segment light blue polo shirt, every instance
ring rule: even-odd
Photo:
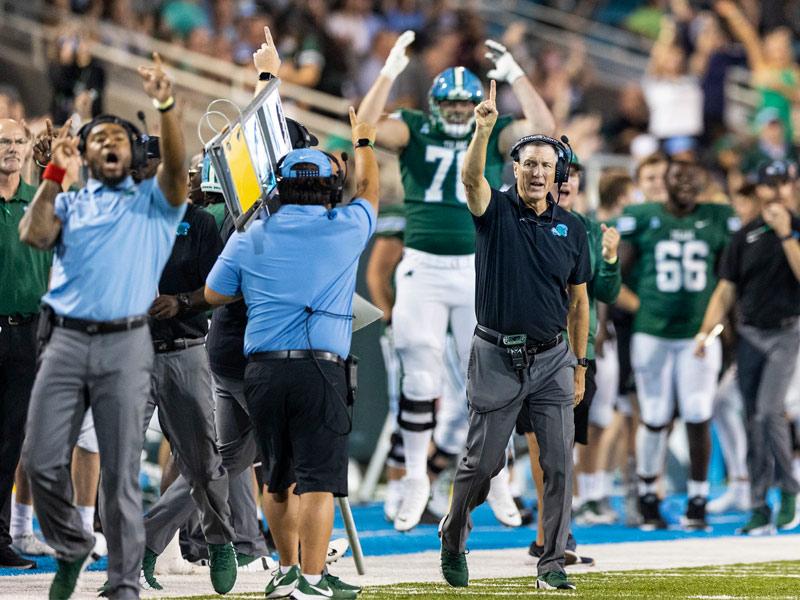
[[[161,273],[171,253],[178,226],[187,206],[172,207],[159,188],[155,177],[135,184],[129,176],[116,187],[108,187],[96,179],[89,179],[85,187],[77,191],[58,194],[55,201],[55,213],[62,223],[61,235],[55,249],[50,291],[42,298],[58,315],[96,321],[107,321],[146,314],[158,292],[157,287]]]
[[[242,294],[248,309],[248,320],[244,342],[244,355],[266,351],[310,349],[333,352],[345,358],[349,353],[352,333],[352,320],[319,313],[311,314],[305,308],[341,315],[352,315],[352,304],[359,258],[375,229],[376,215],[371,205],[363,199],[358,199],[345,206],[329,211],[322,206],[286,205],[269,218],[252,223],[245,232],[237,232],[231,237],[207,279],[207,286],[219,294],[230,296]],[[306,333],[306,322],[310,339],[310,347]]]

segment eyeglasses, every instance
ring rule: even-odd
[[[8,138],[0,138],[0,149],[5,149],[9,147],[13,144],[15,144],[18,146],[23,146],[27,144],[28,140],[24,138],[18,138],[14,139]]]

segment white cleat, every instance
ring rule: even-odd
[[[91,553],[92,559],[93,561],[97,561],[104,557],[108,555],[108,550],[107,541],[103,533],[98,532],[94,532],[93,534],[95,538],[95,545]]]
[[[54,556],[56,551],[44,542],[40,540],[32,533],[28,533],[14,538],[11,546],[18,554],[37,556]]]
[[[487,500],[496,518],[502,524],[509,527],[519,527],[522,523],[522,518],[510,491],[508,471],[505,467],[499,474],[492,479],[490,489]]]
[[[404,478],[403,499],[394,522],[394,527],[397,531],[404,532],[409,531],[418,525],[424,512],[428,502],[430,494],[430,482],[427,477],[420,478]]]
[[[265,571],[271,572],[279,567],[279,563],[269,556],[261,556],[245,565],[238,565],[237,568],[240,571],[256,572]]]
[[[339,538],[335,539],[330,539],[328,547],[328,552],[326,558],[326,564],[331,564],[337,561],[346,553],[349,548],[349,541],[345,538]]]
[[[402,501],[403,485],[401,480],[391,480],[387,482],[386,495],[384,502],[384,517],[389,522],[393,522],[395,519]]]
[[[708,502],[706,509],[707,513],[712,514],[719,514],[733,511],[746,512],[750,510],[750,491],[749,484],[745,482],[737,482],[730,485],[722,495]]]

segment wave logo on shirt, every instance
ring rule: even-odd
[[[551,232],[554,236],[559,237],[567,237],[568,233],[568,225],[560,223],[555,226],[551,228]]]
[[[178,226],[177,231],[177,236],[187,236],[190,228],[190,224],[186,221],[182,221]]]

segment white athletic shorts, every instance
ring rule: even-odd
[[[718,378],[722,363],[722,352],[720,340],[716,339],[706,350],[704,359],[694,356],[695,341],[691,339],[666,339],[642,333],[635,333],[632,339],[631,358],[635,376],[641,422],[654,428],[668,425],[676,415],[676,400],[679,415],[686,423],[701,423],[711,419]]]

